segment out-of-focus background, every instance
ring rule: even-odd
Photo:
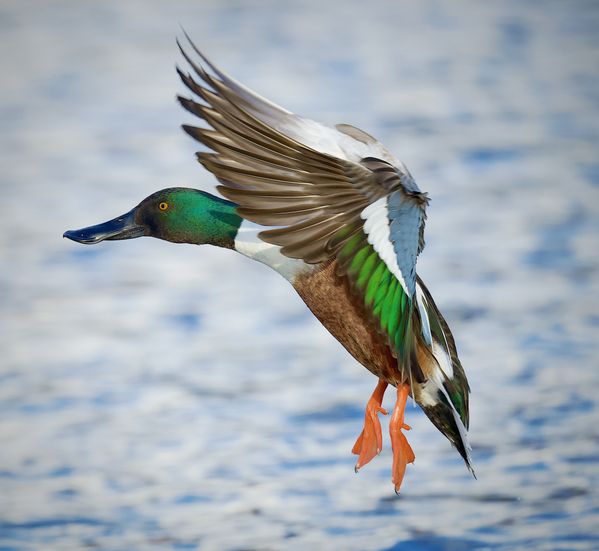
[[[590,549],[599,547],[599,4],[595,2],[365,2],[174,0],[170,2],[1,2],[0,7],[0,295],[0,549],[7,550],[54,549],[346,549],[351,550]],[[190,119],[173,99],[182,89],[173,67],[182,61],[174,42],[180,24],[228,73],[292,111],[330,124],[349,122],[378,137],[407,164],[422,189],[431,194],[426,246],[418,268],[452,326],[472,387],[471,430],[478,481],[471,478],[456,452],[416,407],[407,410],[416,457],[397,499],[390,483],[391,455],[387,439],[382,455],[355,476],[350,450],[361,427],[364,405],[376,382],[317,323],[284,280],[266,268],[226,251],[143,239],[86,247],[61,239],[62,231],[100,222],[125,212],[156,189],[180,185],[213,190],[213,178],[194,161],[195,145],[178,127]]]

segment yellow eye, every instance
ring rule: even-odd
[[[167,210],[169,205],[165,202],[161,202],[159,205],[159,209],[162,211],[166,211]]]

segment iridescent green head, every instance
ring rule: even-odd
[[[169,188],[154,193],[145,199],[141,203],[126,214],[104,223],[77,230],[71,230],[64,233],[64,237],[86,244],[94,244],[104,240],[121,240],[145,236],[149,236],[177,243],[210,244],[233,249],[235,236],[241,223],[241,219],[235,212],[235,204],[199,190],[184,188]]]

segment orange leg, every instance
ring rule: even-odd
[[[390,421],[389,428],[393,453],[392,480],[395,487],[395,492],[398,493],[403,479],[407,464],[414,462],[415,456],[411,447],[401,429],[410,430],[411,427],[404,423],[404,418],[405,408],[410,388],[408,384],[403,384],[397,387],[397,399]]]
[[[355,468],[356,473],[363,466],[372,460],[375,456],[381,452],[382,446],[382,434],[380,422],[378,416],[379,412],[386,415],[387,411],[381,407],[384,394],[388,384],[380,379],[367,404],[365,414],[364,427],[352,449],[353,454],[359,455]]]

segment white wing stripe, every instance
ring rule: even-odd
[[[407,295],[410,296],[406,283],[397,262],[396,256],[390,236],[389,221],[387,203],[387,197],[382,197],[365,208],[360,215],[363,220],[365,220],[364,227],[368,242],[378,254],[392,274],[396,277]]]
[[[432,346],[432,338],[429,318],[426,309],[426,299],[419,284],[417,284],[416,289],[416,300],[418,307],[420,316],[422,323],[422,332],[426,343],[430,346]],[[450,378],[453,377],[453,372],[450,376],[446,373]]]
[[[432,348],[433,354],[437,362],[440,369],[443,373],[449,380],[453,379],[453,368],[450,357],[448,355],[441,345],[435,340],[433,343]]]

